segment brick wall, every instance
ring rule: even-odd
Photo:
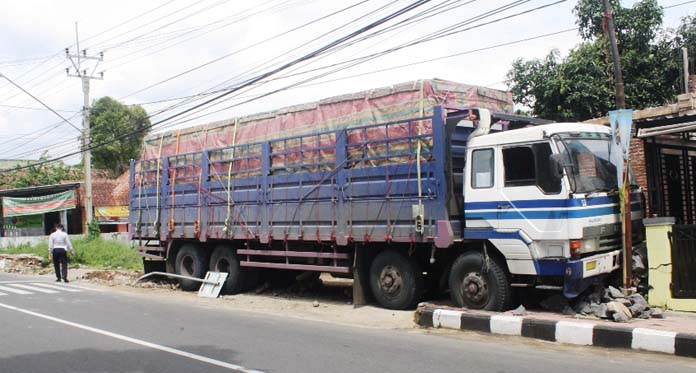
[[[631,166],[636,183],[640,186],[643,191],[646,203],[645,210],[645,217],[650,215],[648,199],[648,178],[646,165],[645,148],[645,144],[643,139],[632,137],[630,143],[630,151]],[[635,136],[635,127],[633,130],[633,136]]]

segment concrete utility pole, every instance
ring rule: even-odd
[[[617,44],[612,10],[611,5],[609,0],[603,0],[607,32],[610,43],[611,52],[613,60],[615,84],[616,95],[615,99],[617,109],[625,109],[625,100],[624,85],[621,67],[620,57]]]
[[[689,77],[690,73],[689,70],[688,49],[685,47],[682,48],[683,56],[683,60],[684,78],[683,76],[684,82],[684,93],[687,94],[690,92],[689,87]]]
[[[623,194],[622,218],[623,248],[623,278],[624,288],[627,293],[632,286],[632,217],[630,196],[631,190],[629,176],[630,160],[628,157],[624,163],[623,190],[619,192]],[[606,30],[610,43],[610,47],[613,60],[614,74],[616,95],[615,100],[617,109],[626,109],[624,87],[620,57],[616,39],[612,8],[609,0],[603,0],[605,13],[604,17],[606,24]]]
[[[75,73],[70,74],[70,68],[66,68],[66,72],[69,77],[76,77],[81,79],[84,98],[83,111],[83,158],[85,177],[85,220],[88,225],[92,222],[93,218],[92,191],[91,165],[90,136],[90,115],[89,98],[90,80],[93,79],[103,80],[103,71],[97,76],[93,75],[98,65],[103,59],[103,52],[96,56],[88,56],[86,50],[80,51],[77,22],[75,23],[76,37],[76,54],[71,54],[69,48],[65,48],[66,58],[70,60],[75,69]],[[81,64],[82,60],[96,60],[97,62],[89,75],[86,69],[81,69]]]

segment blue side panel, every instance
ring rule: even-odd
[[[255,239],[266,242],[273,240],[300,240],[330,242],[345,245],[353,241],[432,242],[436,236],[437,221],[447,219],[445,170],[446,144],[442,107],[435,107],[433,116],[294,136],[256,143],[230,146],[164,157],[159,181],[156,175],[156,160],[144,160],[132,165],[131,224],[142,222],[140,231],[134,230],[134,238],[197,238],[201,240],[226,238]],[[424,234],[415,233],[413,209],[419,202],[419,185],[426,218]],[[421,174],[417,172],[417,143],[423,143],[421,154]],[[153,228],[158,218],[163,225],[158,236]]]

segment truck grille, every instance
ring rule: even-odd
[[[599,251],[607,251],[619,249],[622,247],[622,236],[620,232],[615,234],[605,235],[599,238]]]

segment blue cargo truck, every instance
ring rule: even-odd
[[[252,143],[229,145],[131,162],[129,231],[147,270],[160,267],[172,273],[203,278],[207,270],[229,272],[224,292],[234,294],[257,285],[260,271],[267,275],[292,277],[303,271],[325,272],[354,278],[354,302],[372,299],[385,308],[402,309],[414,308],[426,290],[447,290],[456,306],[501,311],[510,308],[515,288],[532,287],[558,290],[571,298],[620,268],[622,247],[616,169],[612,163],[610,130],[605,126],[576,123],[550,123],[486,110],[436,105],[425,111],[433,115],[312,133]],[[631,192],[635,242],[641,241],[639,224],[642,212],[640,191]],[[198,283],[180,279],[182,289],[196,290]]]

